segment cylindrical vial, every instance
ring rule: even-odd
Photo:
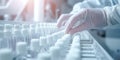
[[[0,49],[0,60],[13,60],[14,56],[14,55],[11,49],[10,49],[4,48],[6,49]]]
[[[37,59],[40,60],[52,60],[50,58],[50,54],[48,53],[41,53],[39,54]]]
[[[30,47],[32,51],[34,51],[38,52],[40,48],[39,41],[39,39],[32,39],[31,42],[31,46]]]
[[[27,43],[25,42],[18,42],[16,46],[16,51],[18,55],[26,55],[27,53]]]

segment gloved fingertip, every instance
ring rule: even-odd
[[[60,28],[59,24],[58,26],[57,24],[57,28]]]
[[[68,34],[67,30],[66,32],[65,30],[65,34]]]
[[[59,24],[57,24],[57,27],[60,28],[62,26]]]
[[[74,33],[70,31],[69,30],[69,34],[73,35]]]
[[[65,34],[69,34],[69,30],[68,32],[66,29]]]
[[[68,34],[68,30],[66,29],[65,28],[65,33]]]

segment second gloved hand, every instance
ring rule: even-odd
[[[67,22],[66,33],[73,34],[77,32],[89,29],[93,29],[105,27],[107,24],[107,23],[106,19],[107,21],[104,10],[100,9],[84,9],[78,13],[75,14],[71,16]],[[76,24],[77,22],[77,26]]]

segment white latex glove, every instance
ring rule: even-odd
[[[90,29],[102,28],[103,27],[107,25],[105,14],[103,10],[101,9],[83,9],[83,10],[75,14],[70,17],[68,22],[67,23],[66,29],[66,33],[74,34],[74,33],[85,30]],[[58,22],[59,25],[61,22]]]
[[[76,14],[72,16],[71,17],[68,22],[67,25],[66,29],[66,33],[70,33],[71,34],[81,31],[89,29],[93,29],[105,27],[107,24],[106,17],[105,16],[105,12],[101,9],[83,9],[83,10]]]

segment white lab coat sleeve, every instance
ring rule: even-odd
[[[120,5],[114,5],[116,6],[109,7],[105,7],[104,9],[105,15],[107,22],[108,25],[113,25],[120,24]]]
[[[101,3],[100,5],[100,2],[97,0],[92,1],[90,0],[85,0],[82,2],[77,3],[73,6],[73,10],[69,13],[72,14],[79,12],[81,9],[86,8],[99,8],[103,7]]]
[[[90,8],[90,4],[89,6],[88,1],[85,1],[77,3],[73,6],[73,10],[69,13],[72,14],[74,14],[80,11],[81,9],[86,8]]]
[[[71,10],[70,14],[73,14],[79,11],[80,9],[80,5],[79,7],[80,3],[78,3],[74,5],[72,11]]]
[[[80,3],[76,3],[73,7],[72,12],[71,10],[70,14],[74,14],[80,11],[83,7],[83,5],[87,5],[86,2],[78,2]]]

